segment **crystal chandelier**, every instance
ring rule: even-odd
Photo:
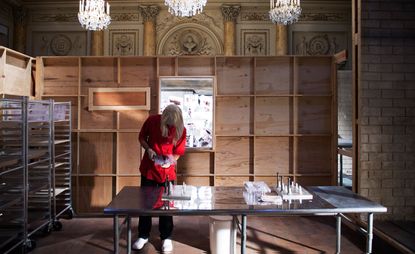
[[[165,0],[165,4],[168,8],[168,11],[175,16],[184,17],[188,17],[193,16],[202,12],[205,5],[206,5],[207,1],[208,0]]]
[[[79,5],[78,19],[83,28],[95,31],[105,29],[107,28],[111,21],[110,12],[110,6],[108,2],[106,4],[104,0],[80,0]]]
[[[276,24],[287,25],[297,22],[302,10],[300,6],[300,0],[270,0],[270,8],[269,15],[272,22]]]

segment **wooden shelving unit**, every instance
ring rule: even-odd
[[[336,178],[337,107],[335,84],[335,65],[331,57],[297,57],[293,56],[271,57],[218,56],[214,57],[46,57],[37,59],[37,90],[41,98],[52,98],[59,101],[72,101],[73,186],[76,211],[81,214],[100,211],[124,185],[140,185],[139,165],[142,152],[138,142],[138,132],[148,115],[157,113],[159,101],[159,76],[215,76],[214,141],[215,147],[211,150],[201,150],[189,149],[177,164],[178,183],[201,185],[239,185],[248,180],[262,180],[274,185],[276,173],[292,177],[303,185],[335,184]],[[151,87],[151,109],[122,111],[105,110],[93,111],[88,110],[88,88],[100,88],[141,87]]]

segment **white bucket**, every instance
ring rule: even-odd
[[[236,253],[236,233],[237,233],[235,225],[233,221],[233,216],[210,216],[209,223],[210,248],[211,254],[232,254]]]

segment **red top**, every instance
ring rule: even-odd
[[[186,129],[184,128],[182,136],[176,143],[176,145],[173,144],[173,138],[175,134],[175,127],[169,127],[169,137],[162,137],[160,126],[161,124],[161,115],[153,115],[148,117],[148,118],[144,123],[139,134],[139,140],[146,140],[150,148],[158,155],[162,155],[166,156],[171,155],[182,155],[185,153],[186,133]],[[142,159],[140,166],[140,173],[148,179],[161,183],[166,182],[166,176],[168,176],[168,181],[176,179],[175,165],[173,164],[167,168],[163,168],[159,165],[155,165],[154,161],[150,160],[146,151]]]

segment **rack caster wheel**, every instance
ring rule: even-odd
[[[36,241],[32,240],[33,239],[29,239],[25,242],[24,251],[25,253],[29,252],[35,249],[36,247]]]
[[[45,226],[41,229],[43,236],[47,236],[51,233],[52,229],[52,225],[50,224],[49,224]]]
[[[59,231],[62,230],[63,225],[62,224],[60,221],[54,221],[53,224],[53,228],[55,231]]]
[[[67,210],[66,215],[67,215],[67,219],[72,219],[74,216],[74,211],[72,207],[71,208]]]

